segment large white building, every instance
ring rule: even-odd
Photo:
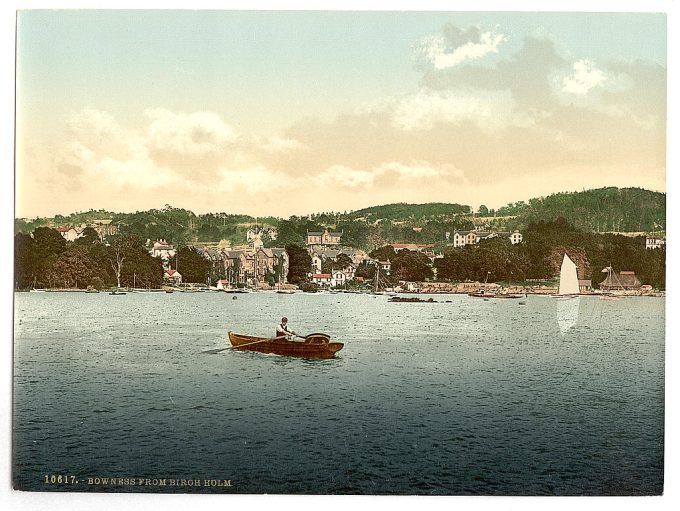
[[[664,247],[666,243],[665,239],[654,235],[646,236],[646,249],[655,249],[659,248]]]
[[[477,244],[483,240],[499,237],[504,238],[508,238],[513,245],[515,245],[522,242],[524,236],[517,230],[512,232],[474,231],[454,231],[452,237],[449,233],[449,239],[454,247],[462,247],[469,245]]]

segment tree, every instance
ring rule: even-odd
[[[299,285],[307,281],[312,268],[312,262],[307,250],[302,247],[293,244],[285,247],[287,253],[289,258],[288,281],[292,284]]]
[[[181,248],[174,258],[174,266],[181,273],[183,282],[194,283],[205,283],[210,274],[212,266],[212,262],[206,258],[193,247],[186,246]]]
[[[489,211],[486,205],[480,205],[477,213],[480,216],[487,216],[489,215]]]
[[[43,227],[39,227],[34,230],[33,235],[36,245],[37,250],[40,256],[45,256],[55,254],[61,254],[66,248],[66,240],[54,229]]]
[[[336,270],[342,270],[350,267],[354,264],[351,259],[348,255],[344,253],[340,253],[333,259],[324,260],[322,263],[322,271],[325,273],[330,273]]]
[[[376,264],[370,264],[366,261],[362,261],[357,267],[355,273],[355,277],[361,277],[367,280],[372,280],[375,278],[376,270]]]
[[[100,239],[99,235],[96,230],[92,227],[87,226],[82,232],[80,237],[76,238],[74,243],[80,245],[91,245],[96,243],[100,243]]]
[[[433,277],[433,273],[430,260],[426,255],[420,252],[407,250],[402,250],[393,257],[391,268],[391,275],[394,280],[401,281],[424,281]]]
[[[159,288],[162,282],[163,271],[162,260],[152,257],[139,237],[132,235],[125,235],[117,238],[107,248],[107,258],[109,265],[113,270],[118,286]]]
[[[15,281],[15,289],[23,289],[32,287],[37,279],[36,268],[37,246],[34,239],[29,234],[16,233],[14,240],[14,253]]]
[[[60,255],[50,270],[49,280],[57,283],[60,287],[69,288],[85,288],[89,287],[100,288],[104,287],[107,277],[106,271],[92,258],[86,246],[74,244]]]
[[[114,272],[116,279],[118,289],[121,287],[121,277],[123,266],[123,262],[125,261],[125,257],[123,254],[123,248],[118,244],[114,244],[111,248],[109,259],[110,264]]]
[[[369,253],[369,257],[382,261],[392,260],[395,257],[396,253],[392,245],[387,245],[375,249]]]

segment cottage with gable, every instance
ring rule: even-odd
[[[176,270],[169,268],[164,270],[163,280],[168,283],[174,285],[181,284],[182,280],[182,275]]]

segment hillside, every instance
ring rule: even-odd
[[[379,220],[386,220],[397,221],[450,218],[461,215],[469,215],[472,213],[470,206],[457,204],[441,203],[410,204],[405,203],[390,204],[370,207],[348,213],[347,216],[350,219],[364,219],[368,222]]]
[[[495,216],[514,215],[513,219],[504,219],[499,222],[510,228],[524,229],[532,222],[553,220],[562,217],[577,228],[585,231],[600,232],[636,232],[665,231],[666,194],[638,188],[624,188],[609,187],[570,193],[557,193],[546,197],[531,199],[527,202],[519,202],[502,207],[495,211]]]
[[[329,229],[342,231],[344,244],[369,249],[389,242],[422,243],[435,243],[439,249],[446,245],[446,233],[455,230],[473,229],[473,225],[498,230],[526,230],[531,223],[551,221],[561,217],[578,229],[588,232],[638,232],[665,231],[666,194],[637,188],[620,188],[610,187],[571,193],[559,193],[509,204],[495,211],[484,209],[473,216],[470,206],[445,203],[410,204],[406,203],[387,204],[344,213],[323,212],[302,217],[292,216],[288,220],[270,217],[257,219],[248,215],[217,213],[197,215],[190,211],[170,206],[132,213],[117,213],[101,210],[75,213],[71,215],[32,220],[16,219],[14,232],[31,233],[36,227],[78,226],[99,221],[110,221],[120,227],[121,233],[134,234],[143,239],[164,239],[175,242],[215,242],[225,239],[235,245],[245,243],[247,229],[254,224],[277,227],[279,232],[278,240],[264,240],[269,245],[304,244],[306,232]]]

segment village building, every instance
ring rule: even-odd
[[[464,238],[465,242],[465,245],[471,245],[476,244],[478,240],[477,233],[473,231],[470,231],[465,234]]]
[[[322,268],[323,258],[318,254],[313,254],[311,258],[313,271],[316,273],[320,273],[322,272]]]
[[[277,283],[286,284],[289,267],[289,257],[284,248],[265,248],[261,246],[256,250],[249,247],[229,250],[224,248],[221,252],[221,259],[224,265],[226,280],[230,285],[252,285],[265,283],[271,275],[278,274],[279,278]]]
[[[510,234],[510,240],[513,245],[520,244],[523,240],[523,236],[517,229]]]
[[[464,247],[466,243],[466,238],[467,232],[454,231],[453,236],[453,246],[456,247]]]
[[[665,246],[666,242],[664,238],[652,235],[646,237],[646,249],[657,249]]]
[[[307,231],[306,241],[306,245],[320,245],[324,246],[329,245],[340,245],[343,232],[329,232],[327,228],[322,232],[313,232]]]
[[[119,229],[117,225],[109,223],[100,223],[96,224],[92,224],[88,226],[91,227],[96,231],[102,241],[108,236],[114,236],[119,234]]]
[[[237,284],[254,284],[255,278],[256,261],[254,252],[250,250],[240,249],[234,250],[223,250],[225,271],[226,278],[230,283]]]
[[[164,270],[163,278],[164,282],[168,283],[172,285],[176,285],[181,284],[182,280],[182,275],[176,270],[169,268]]]
[[[348,254],[350,258],[355,265],[358,265],[369,258],[368,254],[364,251],[360,249],[356,249],[351,251]]]
[[[582,293],[588,293],[592,291],[592,281],[589,279],[579,279],[578,282],[579,288],[579,292]]]
[[[390,274],[391,270],[391,263],[388,258],[388,260],[384,261],[376,261],[377,265],[379,266],[380,270],[387,274]]]
[[[158,239],[152,246],[150,250],[151,257],[158,257],[162,259],[165,266],[168,262],[168,261],[176,255],[176,251],[174,245],[167,242],[163,239]]]
[[[347,275],[344,271],[337,270],[332,273],[331,285],[334,286],[341,286],[343,285],[349,280]]]
[[[56,229],[60,234],[66,241],[72,242],[80,236],[81,232],[72,227],[57,227]]]
[[[517,230],[513,231],[512,233],[508,231],[499,231],[501,232],[489,231],[475,230],[473,231],[454,231],[452,236],[449,232],[445,234],[450,235],[445,239],[452,241],[453,247],[463,247],[467,245],[474,245],[484,240],[496,238],[504,238],[509,239],[512,244],[515,245],[523,241],[523,235]]]
[[[255,257],[256,261],[256,280],[261,283],[265,282],[268,276],[276,273],[277,267],[279,270],[279,278],[278,283],[282,284],[286,282],[289,264],[289,260],[287,252],[281,248],[261,248],[257,250]]]
[[[316,273],[312,275],[312,282],[322,287],[326,287],[332,285],[332,274],[326,274]]]
[[[277,229],[273,227],[259,227],[255,226],[248,229],[246,233],[246,238],[247,242],[251,242],[253,240],[257,237],[262,238],[267,238],[271,240],[276,240],[278,235]]]
[[[194,247],[197,253],[201,254],[206,260],[210,261],[211,265],[214,270],[220,270],[223,266],[223,253],[220,249],[213,247]],[[208,285],[212,285],[211,284],[208,280]]]

